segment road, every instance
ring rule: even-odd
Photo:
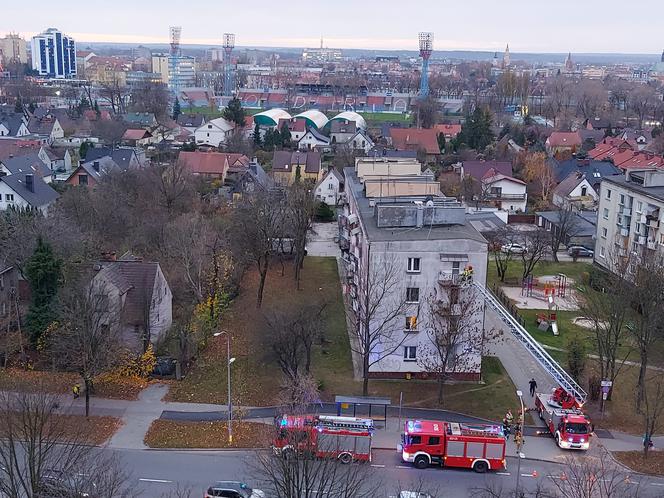
[[[262,485],[254,475],[251,465],[253,452],[244,451],[208,452],[125,450],[112,450],[127,469],[131,470],[137,489],[142,492],[142,496],[157,497],[173,492],[178,488],[191,490],[191,496],[201,496],[208,484],[218,480],[243,480],[257,488]],[[395,494],[395,490],[414,488],[421,482],[425,490],[436,492],[436,496],[464,497],[470,495],[472,491],[489,486],[506,490],[513,489],[516,481],[517,458],[508,457],[508,469],[504,472],[480,475],[468,470],[458,470],[434,468],[418,470],[401,462],[396,451],[374,451],[371,468],[376,480],[384,485],[386,497]],[[534,491],[538,484],[552,488],[552,479],[560,479],[565,467],[556,463],[522,460],[520,481],[523,488]],[[640,485],[644,493],[640,496],[662,496],[664,492],[664,479],[631,477],[632,486]]]

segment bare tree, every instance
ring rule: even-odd
[[[539,188],[539,192],[542,205],[546,206],[549,204],[552,191],[556,184],[555,178],[552,169],[548,166],[546,155],[541,152],[534,152],[527,155],[525,159],[524,177],[527,182],[536,184]]]
[[[455,373],[478,370],[484,348],[485,336],[482,330],[482,301],[478,297],[476,291],[471,282],[471,277],[449,274],[445,287],[435,291],[427,300],[427,335],[430,345],[423,347],[423,353],[418,361],[425,370],[435,374],[438,384],[438,403],[443,405],[445,381],[454,376]]]
[[[399,333],[395,333],[398,322],[407,308],[405,291],[402,287],[401,270],[395,257],[387,253],[380,253],[371,256],[366,267],[366,271],[359,275],[359,284],[356,298],[353,303],[355,309],[351,313],[351,319],[355,327],[357,341],[351,341],[351,349],[362,358],[363,386],[363,395],[368,395],[368,387],[370,367],[396,352],[406,339],[406,335],[399,329]]]
[[[630,100],[631,103],[630,108],[634,113],[638,121],[638,128],[642,130],[644,120],[654,111],[655,103],[657,99],[656,94],[654,89],[648,85],[639,85],[631,91]]]
[[[647,458],[650,449],[650,445],[653,435],[661,431],[662,425],[662,415],[664,412],[664,375],[658,372],[646,380],[646,385],[643,396],[642,413],[644,428],[644,457]]]
[[[262,304],[265,285],[271,261],[278,246],[277,241],[282,235],[282,229],[285,216],[283,210],[283,202],[279,195],[267,192],[259,192],[250,197],[245,197],[234,213],[234,226],[233,233],[244,256],[251,262],[255,264],[259,272],[260,278],[257,294],[256,306],[260,308]]]
[[[160,204],[167,209],[169,214],[177,207],[179,211],[183,211],[186,206],[181,204],[191,205],[194,201],[193,197],[194,191],[191,175],[182,162],[178,160],[162,165],[153,165],[150,169],[156,180],[160,195]]]
[[[51,346],[59,364],[66,368],[76,371],[80,375],[85,387],[85,414],[89,416],[90,395],[95,377],[119,365],[125,357],[120,320],[120,300],[113,299],[103,282],[93,281],[89,284],[76,286],[61,297],[61,305],[59,326],[51,338]]]
[[[129,476],[113,457],[108,456],[89,444],[88,439],[91,435],[83,429],[71,430],[66,418],[59,413],[60,403],[59,397],[42,392],[30,393],[5,393],[0,394],[0,492],[5,496],[12,498],[26,497],[35,498],[42,496],[84,496],[94,488],[94,496],[102,498],[129,497],[134,495],[127,488]]]
[[[489,251],[494,262],[497,274],[501,282],[505,281],[506,276],[510,263],[513,259],[514,253],[508,250],[504,251],[502,249],[503,244],[516,243],[518,238],[516,232],[507,226],[505,226],[490,234],[488,238],[489,246]]]
[[[527,250],[520,255],[523,269],[522,275],[522,279],[526,279],[531,274],[538,263],[549,251],[549,242],[547,232],[540,228],[523,233]]]
[[[315,186],[311,181],[300,182],[298,181],[286,188],[286,214],[290,229],[292,233],[295,252],[294,266],[295,272],[294,274],[297,288],[299,290],[301,272],[304,262],[306,247],[307,237],[311,229],[316,209],[316,204],[314,200],[313,191]]]
[[[563,207],[555,211],[554,215],[556,222],[551,224],[550,232],[550,244],[551,254],[555,262],[559,262],[557,254],[561,244],[569,246],[571,239],[579,233],[579,224],[577,216],[573,211],[571,207]]]
[[[607,92],[604,88],[601,82],[592,80],[584,80],[575,87],[575,95],[577,104],[577,108],[581,115],[585,119],[592,119],[596,117],[598,112],[607,101]]]
[[[664,307],[664,262],[661,257],[653,252],[651,254],[644,252],[630,263],[628,271],[633,276],[634,292],[632,298],[637,310],[634,316],[634,325],[630,329],[638,351],[640,363],[637,390],[636,406],[637,412],[641,412],[642,406],[645,396],[647,371],[653,345],[664,336],[664,318],[662,314]]]

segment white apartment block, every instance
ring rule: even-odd
[[[396,269],[397,283],[380,306],[370,327],[379,327],[385,325],[380,313],[389,314],[395,303],[406,301],[402,312],[385,326],[389,343],[376,345],[370,357],[378,358],[398,345],[394,351],[370,367],[370,376],[376,378],[388,378],[429,377],[422,360],[422,355],[431,350],[431,341],[427,331],[431,320],[427,313],[428,303],[433,297],[448,302],[453,314],[461,292],[474,292],[472,285],[459,285],[461,275],[466,268],[473,267],[473,280],[483,287],[486,282],[487,258],[487,240],[466,220],[465,209],[456,200],[445,197],[441,194],[422,196],[404,195],[397,197],[367,197],[364,187],[373,180],[368,175],[358,176],[357,168],[346,168],[344,172],[346,192],[348,203],[340,220],[340,244],[346,264],[347,282],[345,289],[356,312],[360,309],[362,300],[367,301],[367,290],[374,275],[382,275],[386,268]],[[479,380],[481,367],[481,351],[464,351],[467,359],[449,375],[463,380]],[[477,325],[477,333],[481,333],[483,304],[479,297],[472,319]],[[384,163],[374,168],[361,161],[360,170],[387,176]],[[413,176],[413,182],[421,181],[422,175]]]
[[[608,176],[603,178],[600,189],[595,254],[595,262],[607,269],[612,270],[618,258],[633,257],[635,265],[643,251],[656,251],[664,254],[664,231],[660,230],[661,219],[664,212],[664,171],[652,169],[650,170],[629,170],[624,174]],[[632,267],[627,271],[634,271]]]

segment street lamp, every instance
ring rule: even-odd
[[[521,447],[523,440],[524,413],[523,394],[521,390],[517,390],[516,393],[520,400],[521,408],[519,419],[519,424],[521,435],[520,443],[517,446],[517,455],[518,459],[517,470],[517,476],[515,494],[515,498],[519,496],[520,471],[521,467],[521,460],[524,456],[521,452]],[[515,434],[515,444],[516,442],[516,432]]]
[[[231,358],[230,353],[230,334],[226,331],[221,331],[213,334],[214,337],[218,337],[225,334],[227,341],[227,383],[228,405],[227,413],[228,415],[227,427],[228,431],[228,439],[229,445],[232,444],[233,437],[232,434],[232,411],[231,388],[231,364],[235,361],[235,357]]]

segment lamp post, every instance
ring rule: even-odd
[[[521,410],[519,418],[519,424],[521,436],[520,442],[517,445],[517,455],[518,459],[517,472],[516,484],[515,493],[515,497],[518,498],[519,496],[519,491],[521,462],[522,456],[521,450],[521,446],[523,441],[523,435],[524,413],[524,406],[522,396],[523,394],[521,390],[517,390],[516,393],[519,398],[521,406]],[[516,442],[516,433],[515,435],[515,444]]]
[[[232,434],[232,411],[231,388],[231,365],[235,360],[235,358],[231,358],[230,353],[230,334],[226,331],[221,331],[213,334],[214,337],[218,337],[225,334],[227,341],[227,383],[228,405],[228,411],[227,409],[228,417],[227,425],[228,433],[228,440],[229,444],[232,444],[233,437]]]

